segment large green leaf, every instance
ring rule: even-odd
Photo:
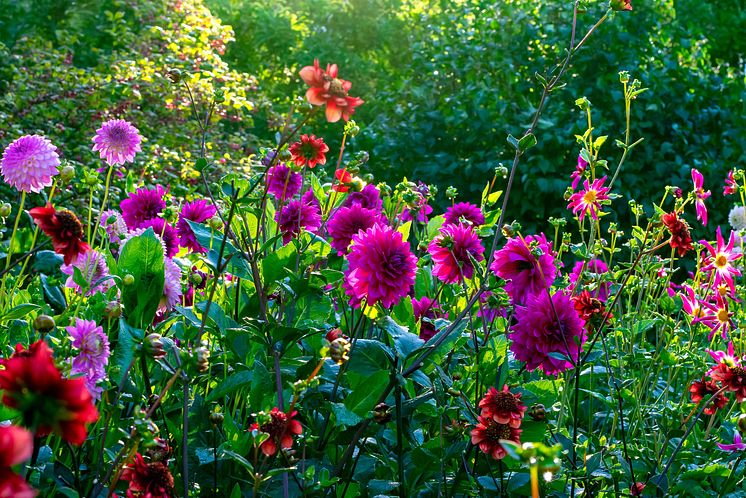
[[[126,320],[131,326],[144,329],[152,322],[163,294],[165,277],[164,272],[164,252],[162,246],[151,227],[142,234],[134,237],[127,241],[122,248],[118,261],[118,274],[123,279],[130,274],[135,279],[130,285],[124,284],[122,290],[122,300]]]

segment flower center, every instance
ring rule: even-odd
[[[722,308],[718,310],[717,314],[717,318],[720,322],[725,323],[729,321],[729,314],[726,309]]]
[[[330,83],[329,89],[329,93],[336,97],[346,97],[347,93],[344,89],[342,81],[335,77]]]
[[[517,405],[516,400],[514,395],[508,392],[500,391],[495,398],[495,404],[500,411],[513,411],[517,409]]]
[[[510,426],[507,424],[494,423],[493,421],[486,429],[486,434],[489,439],[496,442],[500,440],[507,440],[511,438],[512,432]]]
[[[715,266],[719,268],[723,268],[727,266],[728,264],[728,259],[725,254],[719,253],[718,254],[715,259]]]
[[[55,213],[56,217],[62,232],[73,238],[82,238],[84,232],[81,224],[77,217],[71,212],[66,210],[62,210]]]
[[[586,203],[592,203],[596,202],[597,198],[597,192],[594,190],[589,190],[584,194],[583,199]]]
[[[405,256],[400,253],[396,253],[392,255],[388,259],[385,264],[385,265],[389,271],[399,273],[403,270],[405,262]]]

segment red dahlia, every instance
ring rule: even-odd
[[[345,169],[337,169],[334,174],[337,183],[333,182],[332,189],[338,192],[345,192],[349,191],[350,187],[349,186],[352,182],[352,177],[350,173]]]
[[[0,426],[0,498],[10,497],[17,498],[33,498],[37,492],[20,476],[12,471],[10,467],[18,464],[28,459],[31,455],[33,447],[33,439],[32,434],[24,429],[13,426]]]
[[[19,475],[8,468],[0,468],[0,498],[34,498],[38,493]]]
[[[703,376],[702,380],[694,381],[689,390],[691,394],[691,400],[695,403],[699,403],[704,399],[708,399],[720,390],[719,386],[713,381],[706,381]],[[703,410],[706,415],[712,415],[719,409],[721,409],[727,405],[729,399],[722,393],[720,393],[715,396],[710,404]]]
[[[520,444],[520,437],[521,429],[515,428],[507,424],[501,424],[496,422],[492,419],[479,416],[478,423],[471,432],[471,444],[478,445],[481,451],[497,460],[504,458],[508,454],[500,442],[502,440],[510,440]]]
[[[85,441],[87,433],[86,425],[98,420],[98,412],[93,403],[92,397],[85,385],[85,378],[64,379],[54,363],[51,351],[45,342],[37,341],[26,350],[19,344],[14,355],[7,359],[0,359],[0,364],[4,369],[0,371],[0,388],[3,392],[2,403],[21,412],[24,425],[35,430],[38,437],[54,432],[73,445],[80,445]]]
[[[687,251],[693,250],[692,241],[688,224],[683,220],[679,218],[677,213],[675,211],[663,215],[661,219],[664,224],[671,234],[669,242],[670,246],[674,249],[677,249],[679,256],[685,255]]]
[[[724,388],[728,391],[736,393],[737,402],[740,403],[746,400],[746,369],[739,363],[731,365],[724,362],[718,364],[709,371],[709,374],[712,379],[721,383]]]
[[[68,265],[77,258],[79,254],[85,253],[91,248],[83,239],[84,233],[83,226],[74,213],[68,210],[64,210],[57,211],[50,203],[43,207],[37,207],[30,210],[29,214],[44,233],[52,239],[54,251],[64,256],[64,263]]]
[[[294,411],[288,414],[275,407],[271,411],[269,415],[269,421],[260,424],[254,423],[249,430],[263,432],[268,434],[269,438],[262,443],[260,447],[263,453],[267,456],[274,455],[278,449],[278,442],[282,449],[291,448],[293,443],[293,435],[298,435],[302,433],[302,425],[294,418],[298,411]]]
[[[312,169],[318,164],[326,164],[326,159],[325,153],[329,151],[329,147],[324,142],[323,138],[318,138],[314,135],[303,134],[299,142],[295,142],[289,146],[292,161],[299,167],[307,166]]]
[[[573,297],[572,299],[574,307],[580,317],[586,322],[586,326],[591,325],[596,326],[600,326],[606,313],[606,308],[602,301],[596,298],[595,299],[589,291],[585,290],[578,295]],[[611,319],[613,315],[609,313],[609,319]]]
[[[146,463],[141,454],[137,453],[134,458],[132,463],[126,468],[122,474],[122,479],[130,482],[127,492],[127,498],[173,498],[174,494],[174,480],[167,466],[163,463],[159,461],[150,463]]]
[[[511,393],[507,385],[504,385],[500,392],[493,387],[491,387],[479,403],[481,410],[481,416],[485,418],[491,419],[499,424],[507,424],[513,428],[519,428],[527,408],[522,402],[520,393]]]
[[[336,64],[327,65],[326,71],[321,69],[318,60],[314,60],[314,65],[303,67],[300,72],[300,76],[309,87],[306,93],[306,99],[313,105],[320,106],[326,104],[326,117],[329,122],[336,122],[341,118],[348,122],[356,107],[363,104],[363,100],[357,97],[351,97],[347,95],[352,85],[351,82],[338,78],[338,68]]]

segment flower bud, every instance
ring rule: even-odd
[[[51,331],[55,328],[56,324],[54,319],[50,316],[45,314],[40,314],[34,319],[33,326],[35,330],[41,333],[47,333]]]
[[[222,424],[224,420],[224,416],[221,412],[215,411],[213,411],[209,416],[209,420],[211,424],[217,426]]]
[[[387,423],[391,421],[392,417],[390,409],[390,406],[385,403],[380,403],[376,405],[373,411],[373,417],[376,423],[382,425]]]
[[[133,285],[135,281],[135,280],[134,276],[130,274],[126,274],[123,278],[123,284],[126,286]]]
[[[122,313],[122,308],[121,304],[115,301],[107,303],[105,307],[103,312],[104,316],[108,319],[116,319],[120,317]]]
[[[508,174],[508,168],[501,164],[499,166],[495,168],[495,175],[504,178],[506,178]]]
[[[362,191],[365,186],[365,182],[361,179],[358,177],[354,177],[351,183],[352,190],[356,192],[358,192]]]
[[[619,78],[621,83],[627,83],[629,80],[629,72],[627,71],[621,71],[617,74],[619,74]]]
[[[69,165],[65,165],[60,171],[59,176],[62,181],[66,183],[70,181],[75,178],[75,172],[76,174],[75,168]]]
[[[0,207],[0,218],[4,218],[9,217],[12,211],[12,207],[11,204],[7,203],[3,203]]]
[[[215,90],[213,98],[215,103],[219,104],[225,102],[225,94],[223,90]]]
[[[189,276],[189,283],[195,286],[196,287],[200,286],[203,282],[204,280],[203,276],[198,272],[192,272]]]
[[[145,339],[143,344],[145,353],[155,359],[161,358],[166,355],[162,341],[162,336],[155,332],[148,335]]]
[[[351,344],[349,340],[342,336],[332,341],[329,347],[329,357],[339,365],[341,365],[349,360],[349,355],[351,347]]]
[[[286,147],[279,152],[279,159],[282,161],[288,161],[292,158],[292,154],[290,152]]]
[[[534,404],[529,410],[528,414],[533,420],[538,421],[546,421],[546,410],[543,404]]]
[[[609,6],[612,10],[617,11],[631,11],[632,9],[631,0],[610,0]]]
[[[325,334],[325,339],[330,343],[337,339],[341,337],[346,338],[347,338],[347,336],[343,334],[342,330],[339,328],[334,328],[327,332],[326,336]]]
[[[161,438],[156,437],[154,440],[155,447],[147,449],[147,454],[150,458],[150,462],[163,462],[167,461],[170,457],[173,451],[171,447],[167,441]]]
[[[182,77],[182,73],[179,69],[175,68],[173,68],[168,71],[166,75],[167,77],[172,83],[177,84],[181,81]]]
[[[195,349],[194,351],[196,358],[196,362],[197,368],[200,373],[205,373],[209,368],[209,360],[210,352],[208,348],[203,345]]]
[[[209,226],[214,230],[220,230],[223,226],[223,224],[220,218],[216,216],[213,216],[209,221]]]
[[[511,225],[509,224],[504,224],[502,228],[502,232],[503,236],[507,238],[511,238],[515,236],[515,231]]]

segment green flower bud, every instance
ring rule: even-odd
[[[35,330],[41,333],[47,333],[51,331],[55,328],[56,324],[54,318],[48,315],[44,314],[40,314],[34,319],[33,326]]]
[[[124,276],[123,280],[123,284],[126,286],[133,285],[135,281],[134,275],[128,274]]]
[[[4,218],[9,217],[12,211],[12,207],[11,204],[7,203],[3,203],[0,207],[0,218]]]
[[[175,68],[169,69],[166,75],[167,77],[172,83],[177,84],[181,81],[182,77],[182,73],[179,69]]]
[[[66,183],[71,181],[75,176],[76,173],[75,168],[69,165],[65,165],[60,171],[59,176],[62,181]]]

